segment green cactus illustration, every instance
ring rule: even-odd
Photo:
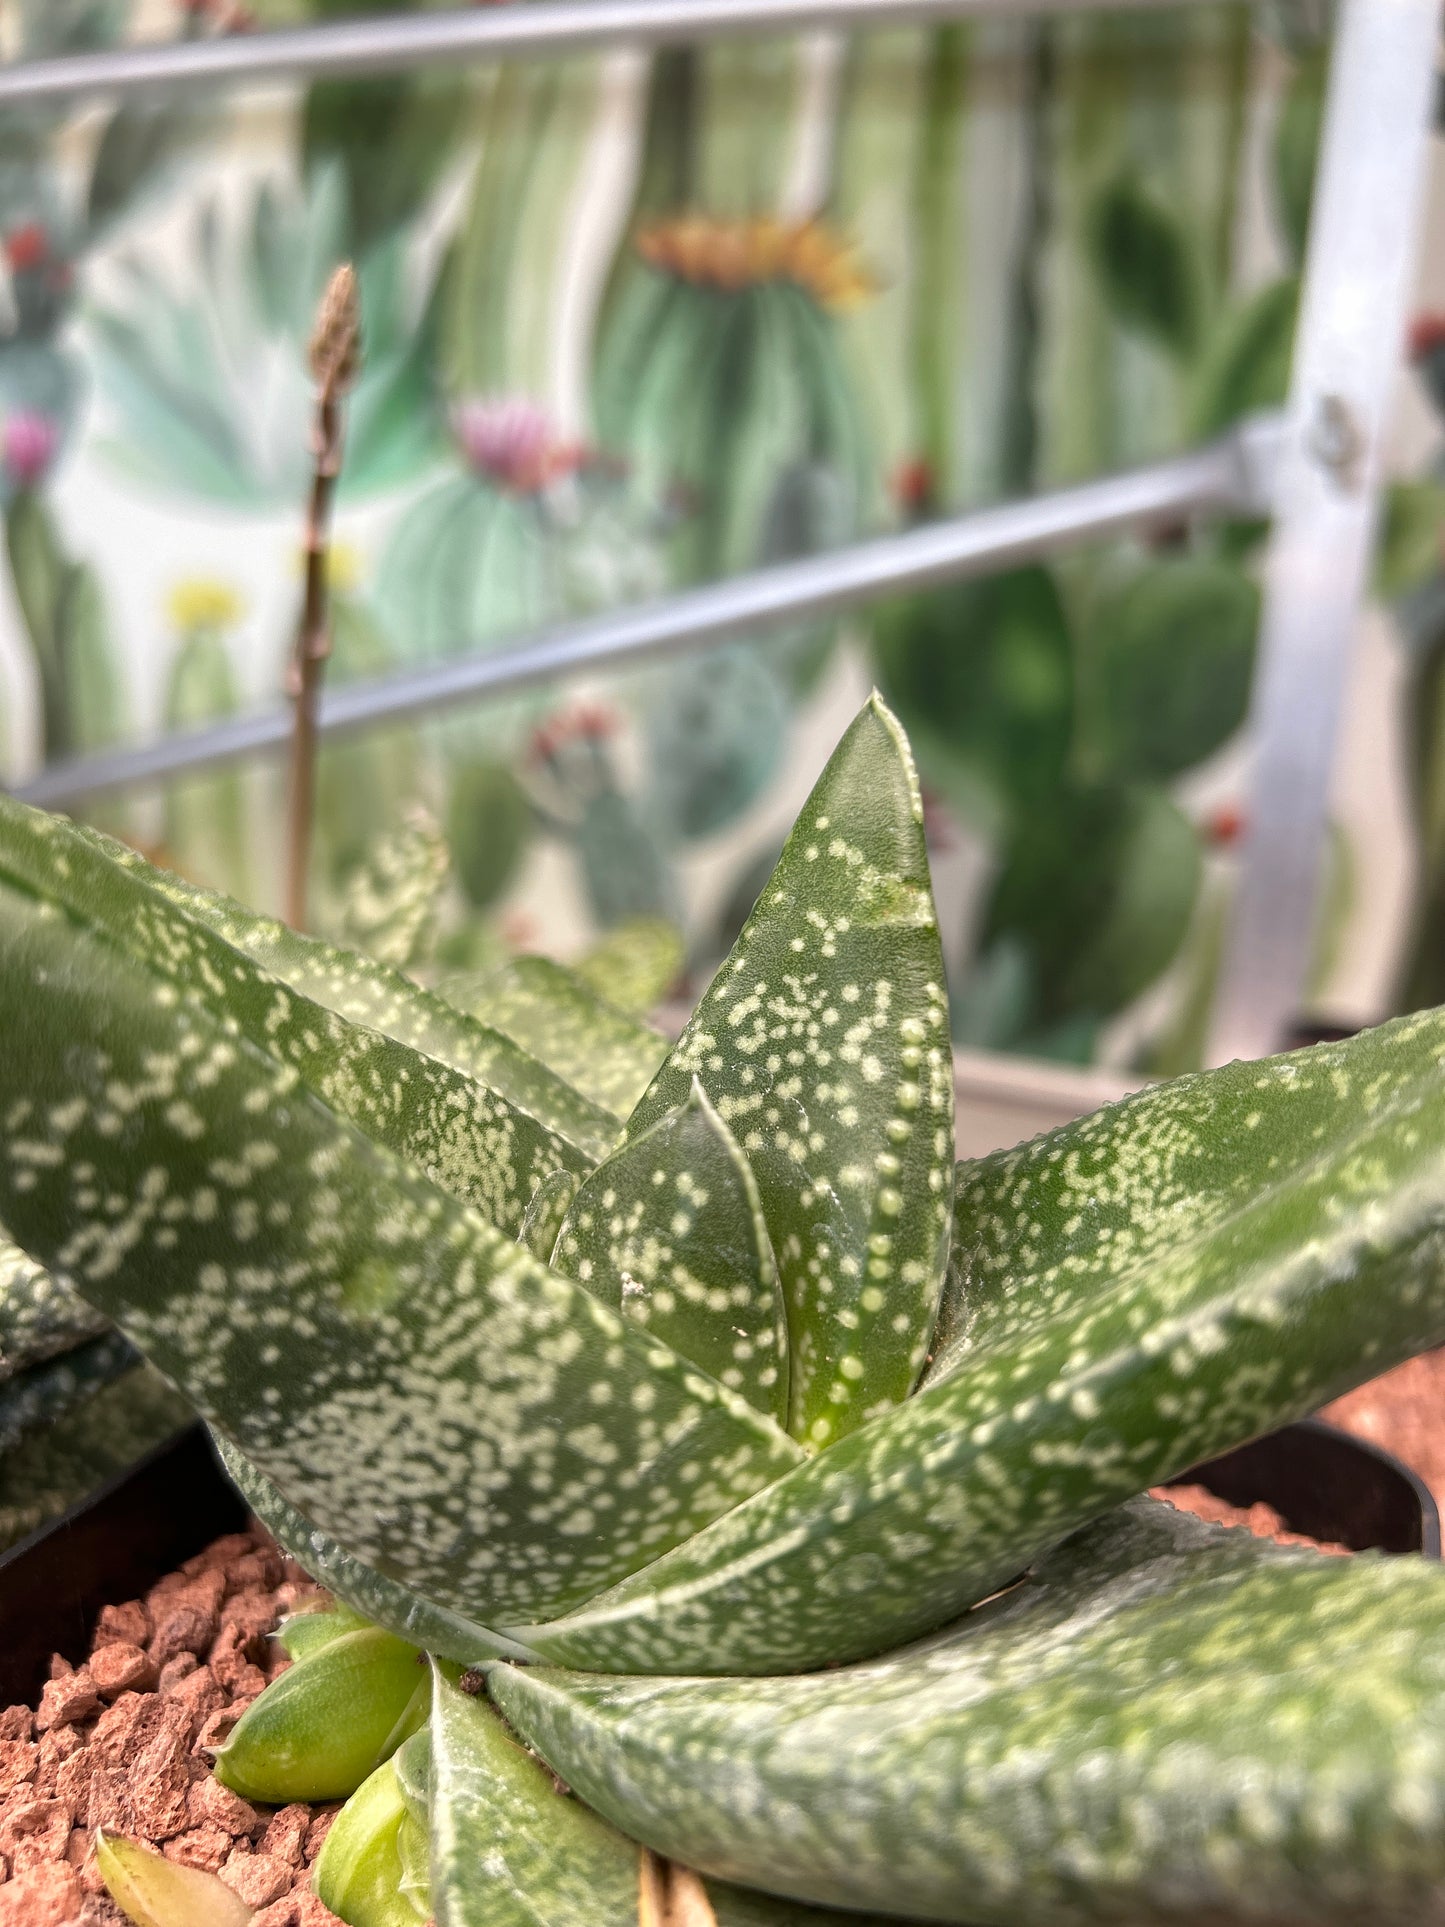
[[[168,729],[195,727],[237,712],[240,695],[229,650],[229,636],[245,610],[240,598],[225,582],[196,578],[175,583],[168,599],[168,615],[178,641],[168,676],[165,717]],[[184,875],[246,901],[254,901],[244,777],[234,767],[217,774],[175,781],[167,787],[164,839],[169,859]]]
[[[111,423],[105,452],[123,473],[161,491],[252,510],[295,503],[305,492],[310,455],[295,425],[305,419],[309,377],[304,352],[318,300],[333,267],[350,252],[345,177],[336,167],[316,170],[301,192],[264,179],[253,186],[238,220],[228,220],[213,197],[199,203],[192,220],[192,252],[200,275],[183,286],[138,238],[123,252],[123,278],[113,292],[90,302],[85,324],[96,378]],[[432,467],[446,449],[432,366],[433,304],[409,273],[405,236],[391,233],[357,260],[367,353],[350,405],[345,493],[359,497],[396,487]]]
[[[20,488],[5,511],[6,548],[16,599],[41,686],[42,744],[47,757],[56,758],[99,747],[115,739],[124,729],[124,706],[118,671],[108,633],[100,585],[92,568],[68,554],[53,520],[33,487]]]

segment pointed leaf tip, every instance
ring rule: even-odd
[[[253,1911],[232,1889],[212,1873],[175,1863],[102,1826],[95,1834],[97,1866],[110,1897],[136,1927],[245,1927]]]
[[[812,1447],[824,1447],[909,1393],[922,1364],[942,1283],[952,1188],[953,1097],[945,983],[915,769],[901,725],[876,697],[855,718],[811,793],[739,939],[627,1126],[630,1143],[687,1102],[695,1078],[739,1144],[756,1180],[786,1300],[790,1347],[790,1430]]]

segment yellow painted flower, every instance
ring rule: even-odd
[[[772,218],[721,220],[692,213],[649,225],[637,234],[638,253],[654,268],[691,282],[731,293],[772,281],[788,281],[805,290],[825,311],[842,312],[855,308],[875,293],[878,285],[862,263],[856,246],[818,222],[784,223]]]
[[[182,578],[173,584],[166,598],[167,615],[174,628],[187,634],[200,630],[229,628],[239,621],[245,612],[245,604],[239,593],[226,582],[210,577]]]

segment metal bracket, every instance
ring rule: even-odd
[[[1439,0],[1344,0],[1332,60],[1285,435],[1275,492],[1251,725],[1254,773],[1240,876],[1210,1037],[1209,1062],[1258,1056],[1280,1047],[1304,991],[1313,941],[1341,703],[1353,653],[1378,517],[1382,444],[1404,330],[1422,214],[1440,12]]]

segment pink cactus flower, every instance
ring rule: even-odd
[[[579,454],[556,440],[544,410],[521,395],[478,397],[461,403],[453,412],[453,430],[465,459],[476,474],[515,494],[536,494],[577,465]]]
[[[0,434],[0,463],[7,479],[16,487],[28,488],[40,483],[54,458],[60,439],[59,426],[51,416],[39,410],[17,409],[5,418]]]

